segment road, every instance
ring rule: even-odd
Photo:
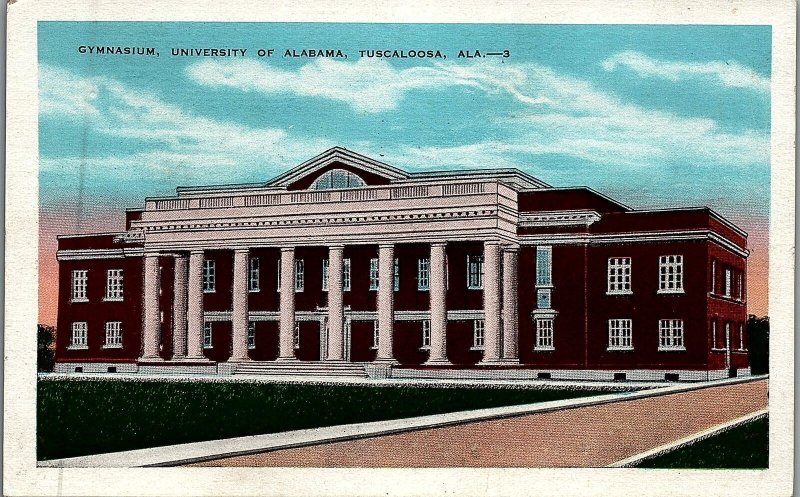
[[[688,436],[767,407],[768,380],[718,386],[679,393],[495,420],[472,422],[454,426],[426,429],[376,437],[230,457],[190,464],[196,466],[307,467],[601,467]]]

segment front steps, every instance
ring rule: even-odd
[[[241,375],[251,375],[285,377],[296,376],[335,377],[351,377],[366,378],[367,374],[363,364],[359,363],[337,362],[271,361],[265,362],[249,362],[239,363],[232,374]]]

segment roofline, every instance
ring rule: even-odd
[[[697,206],[693,207],[684,207],[668,208],[648,209],[631,211],[631,213],[643,213],[662,212],[685,211],[703,211],[708,212],[710,216],[714,218],[737,233],[745,238],[748,238],[748,233],[727,219],[712,208],[708,206]]]
[[[417,171],[409,173],[412,179],[426,179],[426,177],[435,177],[450,176],[457,177],[465,175],[476,175],[483,174],[495,176],[504,175],[513,175],[524,179],[534,184],[540,185],[540,188],[550,188],[550,185],[535,177],[517,168],[483,168],[481,169],[460,169],[442,170],[440,169],[428,171]]]
[[[627,205],[612,198],[587,186],[554,187],[549,186],[545,188],[521,191],[520,193],[535,193],[545,191],[583,190],[589,191],[600,197],[629,211],[636,211]]]
[[[81,238],[97,236],[117,236],[122,235],[126,233],[126,231],[119,231],[115,232],[103,232],[95,233],[75,234],[57,235],[56,238],[58,239],[62,239]]]
[[[411,175],[403,170],[372,158],[349,150],[339,146],[335,146],[307,160],[263,184],[265,186],[275,186],[279,183],[283,183],[289,181],[298,176],[302,176],[312,166],[336,154],[340,154],[377,167],[395,176],[388,179],[398,179],[407,178]]]

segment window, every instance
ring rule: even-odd
[[[106,293],[105,300],[110,301],[119,301],[123,300],[123,269],[111,269],[107,271]]]
[[[87,322],[72,322],[72,328],[71,341],[70,348],[77,349],[84,349],[88,348],[87,341]]]
[[[717,324],[716,320],[712,320],[711,323],[711,333],[712,349],[717,349],[719,344],[718,343],[717,328]]]
[[[477,319],[473,321],[473,349],[483,350],[485,341],[485,323],[483,319]]]
[[[377,290],[379,282],[378,275],[378,258],[370,258],[370,264],[369,275],[370,281],[369,290]]]
[[[537,289],[537,309],[549,309],[552,307],[551,296],[551,289]]]
[[[71,300],[74,302],[82,302],[88,301],[87,291],[88,275],[88,270],[72,270],[72,296]]]
[[[297,259],[295,262],[295,292],[304,292],[304,259]]]
[[[351,260],[348,258],[343,258],[343,275],[342,279],[343,285],[343,291],[351,291]]]
[[[739,327],[739,348],[740,352],[745,350],[744,327],[740,322]]]
[[[280,292],[281,290],[281,281],[282,267],[281,258],[279,257],[277,261],[277,274],[276,272],[277,278],[277,291]]]
[[[608,324],[609,339],[608,350],[633,350],[632,337],[632,319],[609,319]]]
[[[679,319],[663,319],[659,321],[660,339],[659,350],[685,350],[683,336],[683,321]]]
[[[293,345],[294,349],[299,349],[300,347],[300,324],[295,322],[295,326],[293,332]]]
[[[322,291],[328,291],[329,287],[329,259],[323,259],[322,264]]]
[[[732,272],[730,268],[725,268],[724,273],[724,297],[732,297]]]
[[[483,289],[483,271],[484,255],[468,255],[467,263],[468,267],[467,276],[467,289]]]
[[[395,257],[394,262],[394,272],[393,276],[394,280],[393,285],[394,283],[394,291],[399,291],[400,281],[399,259]]]
[[[430,280],[430,258],[419,258],[418,261],[418,269],[417,276],[418,290],[425,291],[429,290]]]
[[[104,348],[122,348],[122,332],[121,327],[122,323],[118,321],[105,322],[105,339]]]
[[[426,350],[430,348],[431,344],[431,324],[430,320],[422,320],[422,346],[421,348]]]
[[[737,300],[742,301],[743,299],[743,276],[741,272],[737,272],[737,286],[736,284],[737,292]]]
[[[247,348],[251,350],[256,348],[255,339],[255,322],[249,320],[248,324],[247,337]]]
[[[717,262],[714,258],[711,263],[711,293],[717,293]]]
[[[552,246],[538,246],[536,253],[536,286],[552,286]]]
[[[683,293],[683,259],[682,255],[669,255],[660,257],[659,272],[659,278],[660,284],[658,293]]]
[[[208,349],[213,348],[212,343],[212,322],[206,321],[204,322],[203,337],[203,348]]]
[[[379,345],[379,321],[374,319],[373,324],[373,332],[371,349],[377,349]]]
[[[249,271],[248,288],[249,292],[258,292],[260,289],[260,262],[259,258],[255,257],[251,257],[249,260]]]
[[[316,190],[354,188],[366,186],[364,181],[358,176],[348,171],[341,169],[333,169],[323,174],[311,185],[311,189]]]
[[[541,351],[550,351],[554,350],[554,335],[553,318],[536,318],[536,338],[534,350]]]
[[[215,292],[215,260],[204,260],[203,271],[203,289],[204,293],[211,293]]]
[[[632,294],[631,277],[631,257],[616,257],[608,259],[608,278],[607,293],[619,295]]]

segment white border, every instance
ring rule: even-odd
[[[7,108],[6,289],[5,354],[4,493],[8,495],[309,495],[517,495],[593,495],[640,496],[644,492],[653,495],[790,495],[792,479],[794,275],[794,202],[795,4],[789,0],[733,1],[728,0],[644,2],[546,0],[535,4],[505,0],[484,4],[454,0],[431,2],[426,0],[366,2],[326,0],[309,3],[281,0],[254,8],[250,0],[204,0],[181,4],[170,1],[128,2],[109,1],[73,2],[18,0],[8,7]],[[36,42],[37,20],[134,20],[231,21],[486,22],[502,23],[771,24],[773,29],[772,101],[772,175],[770,245],[770,319],[772,324],[770,402],[770,469],[763,471],[667,471],[626,469],[430,469],[255,469],[251,468],[63,469],[36,468],[34,439],[35,421],[35,341],[38,240],[37,59]]]

